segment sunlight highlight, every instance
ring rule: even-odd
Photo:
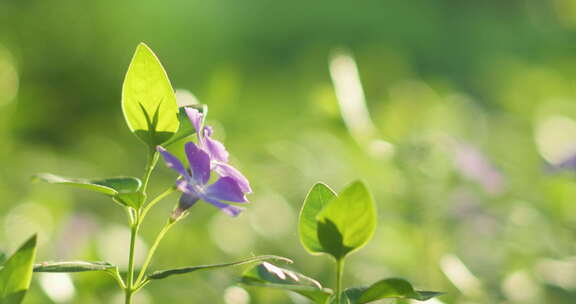
[[[455,255],[450,254],[444,256],[441,260],[440,265],[443,272],[456,288],[457,288],[464,294],[470,296],[478,296],[481,292],[481,284],[479,280],[475,277],[461,260]]]
[[[250,296],[248,292],[244,289],[240,287],[234,286],[227,288],[224,292],[224,300],[226,304],[246,304],[250,303]]]
[[[547,117],[538,122],[536,127],[535,138],[541,156],[547,161],[552,164],[557,164],[566,160],[576,153],[576,121],[565,116],[557,115]]]
[[[75,288],[71,278],[69,274],[63,273],[42,273],[40,276],[40,284],[43,290],[50,299],[56,303],[71,303],[71,301],[74,297],[75,293]]]
[[[19,80],[18,73],[14,59],[12,55],[9,50],[0,45],[0,106],[8,104],[15,100],[18,92],[19,84]]]
[[[393,145],[380,139],[376,140],[377,130],[370,117],[369,111],[367,107],[365,97],[356,63],[351,55],[339,49],[330,59],[330,73],[334,87],[340,110],[341,115],[349,131],[356,141],[362,144],[367,144],[369,150],[373,155],[378,157],[389,156],[393,153]]]
[[[179,107],[183,107],[188,106],[195,105],[199,104],[199,102],[195,95],[193,95],[190,91],[183,89],[176,89],[175,92],[176,99],[178,106]]]

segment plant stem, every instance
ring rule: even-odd
[[[155,150],[150,150],[144,176],[143,185],[141,190],[143,194],[146,194],[146,192],[151,174],[157,163],[159,156],[158,152]]]
[[[344,258],[340,258],[336,260],[336,303],[339,304],[341,303],[342,283],[342,279],[344,268]]]
[[[140,221],[142,221],[145,217],[149,210],[156,204],[164,198],[174,192],[177,189],[174,187],[170,187],[170,188],[160,194],[149,203],[145,206],[142,212],[140,217]]]
[[[151,205],[155,204],[170,192],[165,192],[150,203],[143,213],[141,209],[135,210],[130,210],[131,218],[130,222],[131,230],[131,236],[129,254],[129,263],[125,291],[125,304],[131,304],[132,296],[136,292],[134,281],[134,270],[135,266],[134,262],[136,238],[138,233],[143,216],[142,215],[146,213]],[[152,173],[157,163],[159,156],[158,152],[152,148],[149,151],[148,158],[142,185],[141,192],[145,197],[149,181]]]
[[[137,215],[135,221],[131,227],[131,235],[129,255],[129,264],[126,282],[126,286],[125,293],[126,294],[125,301],[126,304],[130,304],[133,292],[133,288],[134,266],[134,259],[135,247],[136,239],[139,228],[140,222]]]
[[[175,222],[173,221],[168,221],[164,226],[157,236],[152,246],[149,251],[145,261],[142,267],[134,285],[138,290],[138,288],[142,282],[143,279],[147,269],[161,241],[165,235],[169,230]]]
[[[126,304],[130,304],[131,303],[133,292],[127,289],[126,288],[125,302]]]

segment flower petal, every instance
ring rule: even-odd
[[[220,176],[225,177],[227,176],[232,178],[235,180],[242,191],[247,194],[252,192],[248,179],[238,170],[232,166],[226,163],[216,163],[215,170]]]
[[[198,196],[185,193],[183,193],[180,198],[178,206],[173,211],[171,215],[171,218],[175,221],[181,218],[188,209],[190,208],[199,200]]]
[[[200,113],[197,109],[190,107],[185,107],[185,111],[189,119],[196,130],[196,132],[199,137],[200,133],[200,129],[204,118],[204,114]]]
[[[207,183],[210,177],[210,158],[208,154],[204,151],[200,149],[192,142],[185,143],[185,151],[189,162],[193,180],[198,184],[203,185]]]
[[[552,170],[550,171],[553,171],[572,170],[576,169],[576,154],[572,154],[574,155],[571,155],[565,159],[555,164],[553,164],[549,166]]]
[[[229,177],[222,177],[208,187],[205,192],[205,196],[213,199],[220,200],[230,201],[235,202],[248,202],[237,182],[233,178]]]
[[[184,211],[190,208],[199,200],[198,196],[187,193],[184,193],[180,196],[178,208],[182,211]]]
[[[227,163],[228,161],[229,154],[224,145],[219,141],[211,138],[212,132],[212,128],[207,125],[204,129],[204,146],[207,151],[210,155],[212,160]]]
[[[215,199],[208,197],[202,197],[202,199],[220,209],[225,213],[229,215],[234,217],[241,213],[243,209],[243,208],[238,207],[223,203]]]
[[[190,176],[181,161],[176,157],[170,153],[164,148],[160,146],[157,146],[157,151],[162,155],[167,166],[168,167],[176,171],[186,179],[190,179]]]

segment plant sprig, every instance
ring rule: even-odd
[[[111,275],[125,294],[125,303],[130,304],[135,293],[151,281],[167,278],[177,274],[191,273],[200,270],[211,270],[267,260],[287,260],[280,257],[267,255],[250,257],[240,261],[209,265],[179,267],[149,274],[148,269],[162,240],[169,230],[188,213],[188,209],[199,200],[204,200],[211,204],[232,215],[238,214],[242,209],[228,204],[222,201],[247,202],[245,195],[251,192],[247,179],[227,162],[228,153],[222,144],[211,137],[212,129],[203,123],[207,114],[207,106],[187,107],[179,109],[174,92],[166,72],[157,57],[147,45],[141,43],[137,47],[124,80],[122,92],[122,110],[128,127],[133,134],[146,145],[147,161],[142,178],[132,177],[118,177],[99,179],[69,178],[46,173],[36,175],[35,178],[53,184],[59,184],[82,188],[106,195],[121,206],[127,212],[130,231],[130,239],[128,254],[128,269],[123,279],[117,266],[107,262],[63,261],[39,263],[34,268],[34,272],[73,272],[100,271]],[[182,192],[179,202],[154,241],[140,270],[136,274],[135,251],[136,239],[144,220],[152,208],[161,201],[177,191]],[[150,200],[147,190],[161,154],[170,168],[178,167],[179,176],[176,181],[177,187],[173,185]],[[190,163],[190,168],[186,169],[183,164],[163,147],[195,134],[198,143],[186,142],[186,150]],[[221,178],[210,186],[205,179],[214,170]]]
[[[368,287],[359,287],[343,289],[342,282],[345,262],[348,255],[362,248],[372,237],[376,228],[377,220],[377,211],[371,194],[364,182],[356,181],[345,188],[339,195],[323,183],[316,183],[309,192],[301,209],[299,220],[299,234],[301,243],[306,250],[314,255],[325,254],[331,256],[335,263],[335,289],[324,288],[316,281],[296,272],[278,267],[269,263],[262,263],[246,272],[242,278],[242,282],[247,285],[277,288],[299,293],[317,304],[359,304],[368,303],[382,299],[410,299],[423,301],[442,294],[438,292],[415,290],[411,283],[403,279],[395,278],[389,278],[381,280]]]

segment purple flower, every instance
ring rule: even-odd
[[[556,173],[562,171],[576,171],[576,154],[573,154],[559,162],[551,164],[548,164],[547,168],[550,173]]]
[[[196,130],[197,137],[200,148],[207,152],[210,157],[210,165],[211,169],[217,172],[220,176],[233,178],[236,181],[244,193],[251,193],[252,191],[248,180],[242,173],[232,166],[228,164],[229,153],[221,142],[212,138],[213,129],[209,126],[203,126],[204,120],[204,114],[201,113],[196,109],[190,107],[186,107],[185,110],[191,122]]]
[[[229,215],[234,216],[238,215],[242,210],[241,208],[221,202],[226,201],[242,203],[247,202],[244,193],[235,179],[229,176],[222,176],[215,182],[209,185],[208,182],[210,178],[211,170],[210,157],[206,151],[198,148],[193,142],[189,142],[184,146],[190,169],[185,168],[181,161],[161,146],[157,147],[158,152],[162,155],[168,167],[179,173],[180,175],[176,182],[177,189],[183,193],[179,200],[179,204],[173,215],[174,218],[178,218],[185,211],[191,207],[199,200],[203,200],[217,207]]]
[[[463,143],[455,143],[455,163],[457,168],[463,176],[481,185],[487,193],[494,195],[502,193],[505,189],[505,179],[503,175],[492,163],[487,156],[475,147],[471,145]]]

